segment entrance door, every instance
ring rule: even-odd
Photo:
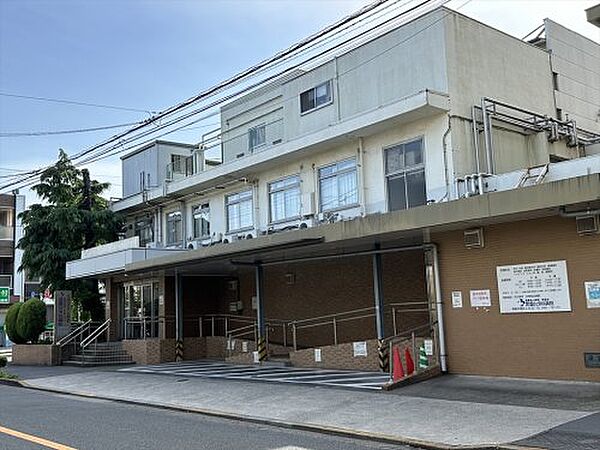
[[[158,337],[158,283],[154,282],[147,282],[149,283],[130,284],[125,287],[124,316],[124,336],[128,339],[142,339],[154,337]]]

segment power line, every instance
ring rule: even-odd
[[[91,132],[127,127],[135,125],[142,122],[131,122],[129,123],[120,124],[88,128],[67,130],[49,131],[16,132],[0,132],[0,137],[30,137],[41,136],[58,135],[73,134]]]
[[[32,100],[49,102],[75,105],[80,106],[100,108],[107,109],[128,111],[135,112],[141,112],[147,114],[156,114],[156,111],[135,108],[111,105],[102,104],[79,101],[36,96],[23,95],[10,93],[0,92],[0,96]]]
[[[308,61],[304,61],[284,71],[268,77],[233,94],[223,97],[209,105],[198,109],[179,117],[172,119],[167,123],[157,125],[157,121],[171,114],[177,109],[187,108],[192,102],[188,100],[177,105],[149,119],[142,124],[118,135],[112,137],[107,140],[73,156],[72,159],[77,159],[89,154],[85,160],[79,161],[77,165],[93,162],[111,156],[111,152],[124,144],[138,139],[187,119],[192,116],[218,105],[224,102],[247,92],[257,87],[291,72]],[[194,101],[198,101],[215,95],[229,83],[234,86],[242,79],[239,74],[207,90],[196,96]],[[355,36],[311,58],[319,58],[339,48],[360,37],[364,37],[365,33]],[[120,139],[152,123],[156,124],[156,129],[140,133],[124,141]],[[0,187],[2,189],[21,183],[39,174],[43,169],[32,171],[30,175],[22,178],[18,181],[10,183]],[[395,19],[412,12],[433,0],[426,0],[416,5],[392,18]],[[168,132],[161,134],[161,136],[175,132],[199,121],[196,120]],[[241,73],[247,73],[257,67],[256,71],[265,69],[266,65],[262,67],[256,66]],[[117,140],[117,143],[108,148],[101,148]],[[381,23],[367,31],[368,33],[381,26]],[[274,61],[274,57],[262,62]],[[246,75],[247,79],[255,75]],[[120,153],[124,150],[118,150],[115,154]],[[384,2],[378,1],[377,6]],[[217,115],[218,111],[210,115]],[[91,154],[96,150],[97,154]]]
[[[370,12],[389,0],[378,0],[373,3],[348,16],[323,30],[318,32],[270,58],[264,60],[258,64],[237,74],[229,79],[214,86],[189,99],[152,116],[143,124],[138,125],[122,133],[113,136],[106,140],[72,156],[71,159],[77,159],[92,152],[100,149],[106,145],[119,140],[128,135],[150,124],[154,124],[161,119],[170,115],[179,110],[186,108],[192,104],[201,100],[215,95],[220,92],[226,87],[234,85],[258,71],[263,69],[273,62],[307,45],[311,42],[364,14]],[[41,168],[27,174],[20,180],[11,182],[0,187],[1,190],[18,184],[34,177],[40,173],[46,168]],[[161,129],[165,127],[161,125],[156,128]],[[247,89],[257,87],[254,85]],[[184,121],[187,117],[180,119]],[[120,141],[117,146],[121,145]],[[169,125],[173,125],[172,121]]]

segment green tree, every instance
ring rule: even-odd
[[[103,314],[97,280],[65,280],[66,261],[80,258],[81,250],[116,240],[123,225],[121,217],[109,210],[107,200],[100,195],[109,187],[109,183],[102,183],[89,179],[89,173],[86,169],[80,170],[73,165],[64,151],[60,149],[58,161],[41,174],[40,183],[33,186],[32,190],[41,198],[44,204],[34,204],[20,216],[24,226],[24,237],[18,242],[18,247],[24,251],[20,270],[26,270],[30,276],[40,277],[42,289],[49,288],[53,290],[73,290],[73,300],[79,304],[82,310],[94,320],[103,320]]]
[[[16,322],[17,331],[20,337],[22,337],[25,342],[31,342],[35,343],[45,328],[46,322],[46,307],[43,301],[33,298],[23,303],[18,312],[18,316]]]
[[[21,303],[15,303],[8,309],[5,320],[6,333],[11,341],[16,344],[23,344],[27,341],[19,334],[17,327],[17,321],[20,309],[23,304]]]

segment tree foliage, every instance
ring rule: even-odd
[[[18,312],[16,323],[16,328],[19,335],[25,342],[37,342],[38,338],[45,328],[46,322],[46,305],[39,299],[33,298],[23,303]]]
[[[80,170],[73,165],[64,151],[60,150],[59,157],[55,165],[47,169],[41,174],[40,182],[31,188],[42,200],[44,204],[35,204],[20,215],[25,229],[24,237],[19,241],[18,247],[24,251],[20,270],[26,270],[30,276],[41,278],[41,289],[50,288],[54,290],[73,290],[73,299],[95,320],[102,320],[102,311],[96,280],[65,280],[66,261],[80,258],[81,250],[116,240],[123,223],[120,217],[108,209],[108,201],[100,195],[110,186],[90,179],[86,169]]]
[[[22,303],[16,303],[11,305],[7,312],[5,320],[6,333],[11,341],[16,344],[23,344],[27,341],[19,334],[17,327],[17,320]]]

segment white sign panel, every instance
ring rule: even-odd
[[[247,353],[248,351],[248,343],[247,341],[243,341],[242,344],[242,352]]]
[[[586,300],[588,308],[600,308],[600,281],[590,281],[584,283],[585,288]]]
[[[431,339],[426,339],[423,341],[424,343],[425,354],[428,356],[432,356],[433,354],[433,340]]]
[[[321,349],[314,349],[314,361],[317,362],[322,362],[322,356]]]
[[[489,289],[485,289],[483,290],[470,290],[470,299],[471,307],[491,307],[491,294]]]
[[[566,260],[527,264],[500,266],[497,267],[497,280],[499,293],[500,313],[552,312],[571,311],[569,288],[567,273]]]
[[[366,341],[360,341],[358,342],[354,342],[353,345],[353,351],[354,357],[363,356],[367,356],[367,345]]]
[[[463,306],[462,293],[461,291],[453,291],[452,294],[452,307],[455,308],[462,308]]]

